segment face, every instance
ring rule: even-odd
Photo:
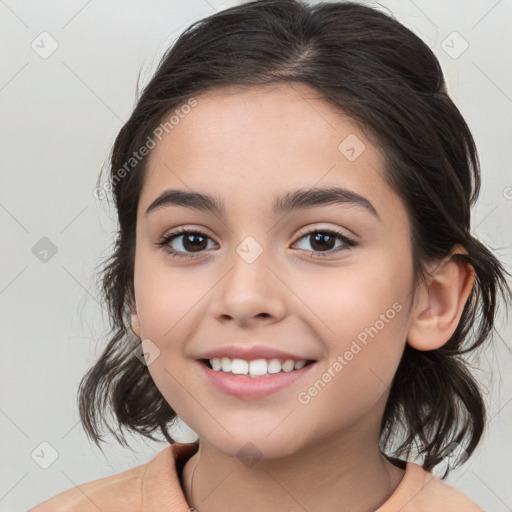
[[[406,342],[411,301],[412,269],[409,222],[404,204],[384,179],[383,158],[357,125],[301,83],[260,88],[224,89],[197,97],[197,104],[152,150],[138,207],[134,285],[136,303],[131,325],[151,355],[148,367],[154,382],[173,409],[204,441],[231,456],[250,441],[266,457],[284,456],[333,435],[340,435],[370,420],[377,430],[390,386]],[[198,359],[206,352],[231,346],[248,347],[257,345],[292,353],[298,359],[314,360],[284,386],[263,396],[236,396],[216,388],[206,375],[206,366]],[[145,213],[158,197],[169,189],[212,195],[226,208],[222,213],[163,201]],[[337,201],[304,202],[290,210],[274,209],[275,202],[283,206],[296,190],[344,189]],[[178,230],[192,230],[201,234],[180,233],[169,239]]]

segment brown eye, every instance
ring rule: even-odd
[[[180,257],[188,257],[193,256],[193,253],[199,253],[203,251],[207,248],[207,241],[209,237],[200,231],[188,229],[181,229],[165,236],[156,243],[156,245],[163,248],[169,255]],[[173,242],[177,242],[173,246],[171,245]]]
[[[334,253],[357,245],[356,242],[339,232],[334,230],[324,230],[316,229],[301,236],[299,240],[306,239],[312,249],[304,248],[304,250],[315,253]],[[342,242],[337,246],[335,245],[338,240]]]

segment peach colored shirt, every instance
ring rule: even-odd
[[[161,451],[148,462],[120,473],[85,483],[60,493],[32,508],[27,512],[189,512],[190,508],[183,493],[180,481],[180,476],[183,465],[198,449],[198,443],[174,443]],[[404,477],[393,494],[376,512],[486,512],[461,492],[425,470],[418,464],[407,461]]]

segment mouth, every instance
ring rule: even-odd
[[[228,358],[222,358],[220,369],[218,357],[211,360],[207,359],[197,359],[198,366],[207,380],[214,388],[226,394],[242,399],[252,399],[263,398],[282,390],[303,379],[313,371],[318,361],[314,360],[302,360],[298,361],[286,360],[281,362],[277,360],[269,360],[266,367],[261,360],[248,361],[235,358],[231,369]],[[250,374],[253,372],[260,374],[258,375]],[[305,389],[306,385],[301,385]]]
[[[297,371],[316,362],[315,360],[282,360],[274,359],[268,360],[260,359],[251,361],[247,361],[239,359],[235,360],[230,360],[226,366],[225,358],[223,362],[218,358],[212,359],[200,359],[198,361],[213,371],[225,373],[231,375],[238,375],[250,377],[262,377]]]

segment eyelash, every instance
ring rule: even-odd
[[[181,258],[195,257],[193,256],[200,253],[185,253],[169,248],[170,242],[181,235],[188,234],[198,235],[203,237],[210,238],[201,231],[194,229],[181,228],[166,235],[165,235],[156,242],[155,245],[163,249],[170,256]],[[340,246],[337,248],[326,251],[306,251],[321,256],[326,256],[344,250],[348,250],[358,245],[354,240],[334,229],[313,229],[301,235],[297,240],[298,241],[310,235],[317,233],[332,235],[341,240],[345,245]]]

